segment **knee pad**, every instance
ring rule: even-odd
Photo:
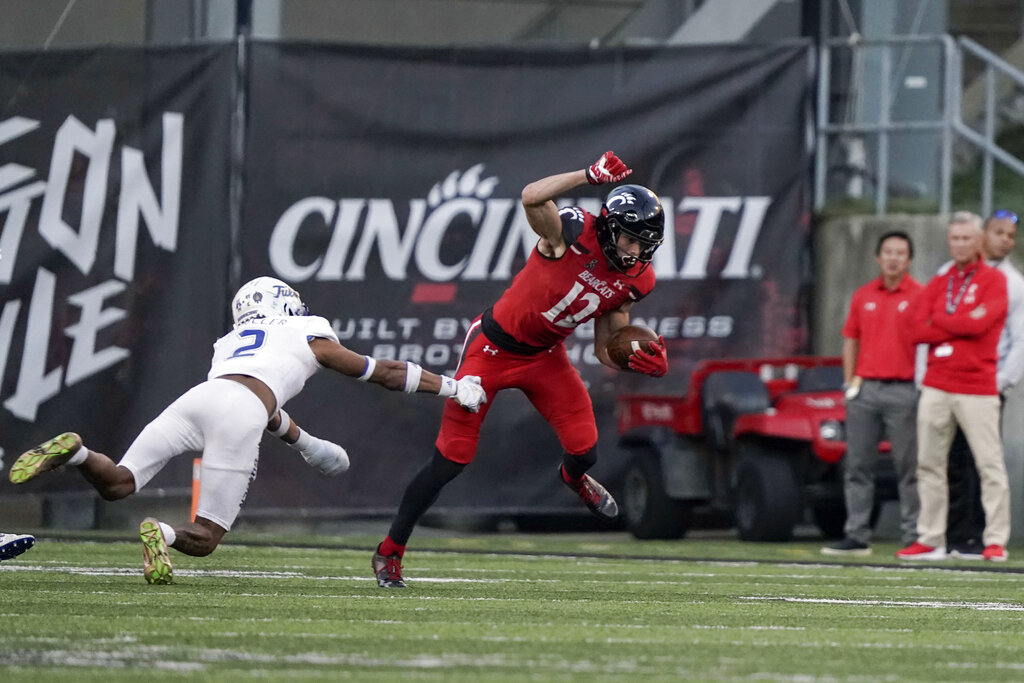
[[[589,422],[574,422],[558,430],[558,437],[564,451],[570,455],[581,456],[594,449],[597,441],[597,432],[596,425],[591,421]]]
[[[440,434],[435,444],[435,450],[437,455],[451,462],[464,466],[473,460],[478,444],[478,439],[472,439],[448,436],[444,434]]]

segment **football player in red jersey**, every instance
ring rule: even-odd
[[[576,369],[571,365],[563,341],[577,326],[593,318],[595,326],[594,352],[602,364],[619,369],[607,356],[606,342],[617,329],[629,323],[629,309],[655,287],[655,275],[649,264],[663,239],[664,215],[658,196],[639,185],[620,185],[609,192],[598,217],[574,206],[559,210],[554,200],[580,185],[618,183],[633,172],[610,150],[589,168],[548,176],[527,185],[521,194],[527,220],[539,238],[535,251],[497,302],[470,325],[457,375],[478,375],[489,397],[506,388],[519,388],[555,431],[565,454],[558,475],[598,517],[610,520],[617,518],[618,506],[605,488],[585,473],[596,461],[597,430],[590,397]],[[434,452],[407,487],[388,534],[373,555],[372,568],[381,588],[402,588],[401,563],[408,540],[416,523],[447,485],[475,456],[481,425],[492,403],[485,403],[475,415],[446,406]],[[651,344],[652,353],[636,352],[629,362],[632,369],[658,378],[668,370],[663,338]]]

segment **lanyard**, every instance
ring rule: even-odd
[[[952,294],[953,282],[955,275],[955,267],[951,272],[947,281],[946,304],[946,312],[951,315],[954,314],[957,307],[962,299],[971,280],[976,271],[973,270],[967,274],[954,299]]]

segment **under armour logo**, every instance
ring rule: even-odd
[[[599,261],[596,258],[592,259],[586,264],[585,268],[592,271],[596,266],[598,262]]]
[[[613,285],[617,290],[622,291],[625,287],[625,286],[620,280],[616,280],[613,284]]]
[[[499,349],[490,346],[486,344],[483,348],[483,352],[493,356],[497,356]]]

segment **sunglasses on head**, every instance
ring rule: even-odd
[[[1001,219],[1007,219],[1017,225],[1019,219],[1017,214],[1011,211],[1003,209],[993,211],[992,218]]]

